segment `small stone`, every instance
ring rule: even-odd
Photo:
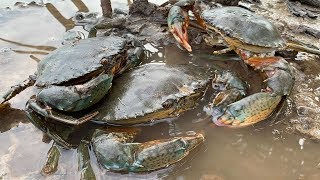
[[[304,143],[306,139],[304,138],[300,138],[299,141],[300,148],[302,151]]]

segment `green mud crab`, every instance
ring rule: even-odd
[[[220,94],[216,99],[213,109],[213,121],[218,125],[225,125],[235,127],[249,125],[264,119],[268,117],[273,111],[282,98],[290,93],[293,85],[294,79],[291,68],[288,63],[284,58],[274,56],[275,50],[286,48],[291,48],[313,53],[319,54],[319,51],[295,44],[286,43],[281,36],[276,27],[263,17],[255,14],[248,10],[238,7],[226,7],[211,9],[201,1],[197,0],[183,0],[178,2],[170,9],[167,21],[170,31],[178,42],[191,53],[192,49],[188,42],[187,28],[189,23],[188,11],[191,10],[196,18],[199,24],[209,32],[215,32],[221,36],[228,48],[213,53],[217,54],[224,53],[233,50],[242,58],[245,63],[261,71],[266,78],[264,81],[268,85],[262,92],[254,94],[228,105],[223,103],[224,95]]]
[[[130,126],[171,117],[175,117],[187,110],[194,108],[202,97],[207,87],[211,81],[213,72],[219,72],[211,68],[207,68],[191,65],[167,65],[163,63],[152,63],[140,66],[123,74],[114,80],[113,86],[105,98],[93,107],[91,111],[99,111],[99,114],[90,120],[96,122],[99,128],[94,130],[92,137],[88,138],[91,143],[99,164],[106,169],[112,171],[137,172],[154,170],[171,165],[185,157],[193,149],[204,141],[204,136],[200,133],[195,133],[188,136],[184,136],[161,140],[155,140],[142,143],[135,143],[134,140],[138,132],[137,127],[127,127]],[[65,124],[61,126],[55,126],[44,116],[28,104],[26,110],[28,116],[31,122],[40,129],[45,132],[60,145],[66,148],[76,147],[74,145],[67,142],[67,140],[73,130],[82,126],[71,126]],[[229,72],[216,73],[215,83],[219,84],[217,91],[221,87],[229,91],[232,91],[234,96],[230,93],[230,99],[245,93],[245,84]],[[79,153],[80,158],[79,165],[85,174],[91,174],[87,143],[78,147],[84,152]],[[49,151],[48,160],[44,170],[48,173],[56,170],[59,153],[56,146]],[[228,82],[221,82],[220,75],[224,77],[228,77]],[[109,126],[102,126],[101,123]],[[83,156],[87,157],[85,161]]]
[[[211,82],[216,93],[220,94],[214,99],[214,103],[223,104],[227,104],[242,97],[246,94],[247,85],[231,72],[225,71],[218,67],[203,67],[192,65],[167,65],[163,63],[151,63],[137,67],[130,71],[124,73],[113,81],[113,86],[103,100],[82,113],[90,114],[96,111],[100,113],[91,119],[98,127],[91,130],[86,129],[87,135],[80,143],[80,145],[69,143],[68,139],[73,136],[82,136],[77,133],[77,129],[84,126],[73,126],[65,124],[53,125],[58,122],[49,121],[50,118],[44,116],[28,104],[26,108],[27,115],[32,123],[51,137],[56,142],[48,153],[48,159],[42,171],[47,174],[54,173],[57,169],[60,153],[57,144],[65,148],[78,148],[79,163],[78,165],[82,177],[93,177],[95,176],[91,167],[88,146],[90,143],[100,166],[110,171],[121,172],[145,172],[160,169],[176,163],[188,155],[190,151],[199,145],[204,141],[204,137],[202,133],[194,133],[187,136],[183,136],[166,139],[154,140],[140,143],[134,142],[135,138],[139,133],[143,133],[138,128],[139,125],[177,116],[186,111],[196,107],[206,91]],[[249,105],[249,108],[243,108],[244,112],[249,111],[251,116],[258,114],[252,111],[251,106],[258,105],[254,103]],[[259,106],[264,106],[271,101],[257,101]],[[261,93],[259,100],[264,98],[267,93]],[[78,111],[74,116],[81,116]],[[223,93],[223,100],[219,99]],[[69,113],[65,116],[73,115]]]
[[[113,77],[134,66],[138,65],[141,61],[144,55],[144,51],[140,44],[134,40],[128,40],[122,37],[116,36],[110,36],[102,38],[91,38],[77,41],[73,44],[63,46],[52,53],[38,64],[37,76],[31,76],[22,83],[12,87],[2,98],[0,96],[0,104],[4,103],[29,86],[35,85],[39,90],[36,96],[31,98],[28,103],[32,108],[42,115],[65,123],[74,124],[80,124],[92,118],[97,113],[94,113],[79,119],[67,119],[57,111],[73,112],[85,109],[96,103],[105,96],[112,84]]]

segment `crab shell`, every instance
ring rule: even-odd
[[[107,62],[102,62],[103,59],[110,60],[117,57],[119,54],[125,56],[125,46],[127,43],[126,39],[120,37],[114,36],[110,36],[106,37],[99,37],[86,39],[79,41],[74,44],[64,46],[60,48],[52,53],[45,59],[40,62],[38,66],[38,77],[36,83],[36,85],[41,87],[51,85],[57,85],[68,82],[73,80],[82,79],[88,79],[95,75],[100,74],[106,67]],[[110,68],[112,65],[110,63]]]
[[[239,7],[224,7],[220,8],[212,9],[202,11],[201,16],[206,23],[208,28],[219,32],[227,41],[230,40],[234,43],[228,43],[232,45],[236,42],[238,47],[255,52],[255,51],[262,52],[270,52],[277,49],[285,47],[286,43],[282,38],[276,27],[265,18],[261,16],[257,15],[250,11]]]
[[[209,68],[197,67],[193,65],[168,65],[161,63],[151,63],[139,67],[122,75],[115,80],[112,88],[103,103],[96,109],[99,113],[93,120],[101,123],[105,123],[123,125],[145,123],[154,120],[165,118],[178,116],[182,112],[194,108],[202,97],[206,87],[211,78],[212,72]]]

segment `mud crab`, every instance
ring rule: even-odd
[[[184,158],[193,149],[204,141],[204,136],[200,133],[195,133],[189,136],[175,137],[170,139],[149,141],[144,143],[135,143],[133,142],[138,132],[137,127],[127,127],[130,125],[136,125],[170,117],[175,117],[183,112],[195,107],[203,95],[212,78],[212,74],[216,73],[215,84],[223,84],[216,87],[223,87],[222,90],[232,91],[229,97],[237,98],[241,94],[245,94],[246,85],[237,77],[233,77],[230,72],[216,71],[211,68],[207,68],[191,65],[167,65],[163,63],[152,63],[140,66],[131,71],[125,73],[114,80],[113,86],[105,98],[93,107],[91,111],[99,111],[99,114],[92,119],[99,127],[95,129],[91,140],[91,134],[88,138],[92,145],[99,164],[106,169],[112,171],[137,172],[154,170],[168,166]],[[67,126],[66,124],[55,126],[47,118],[37,111],[29,104],[26,109],[27,114],[31,122],[40,129],[45,132],[60,145],[66,148],[75,147],[66,140],[70,135],[78,126]],[[92,174],[89,160],[84,160],[83,155],[88,159],[88,148],[86,143],[78,147],[84,151],[78,154],[81,158],[79,165],[85,174]],[[49,158],[44,170],[50,173],[56,169],[59,153],[56,146],[49,151],[48,159]],[[224,76],[228,78],[228,82],[221,83]],[[109,125],[108,127],[99,125],[101,124]]]
[[[35,85],[39,90],[36,96],[31,98],[28,102],[29,106],[44,116],[70,124],[80,124],[92,118],[97,113],[94,113],[79,119],[67,119],[57,111],[62,111],[71,112],[83,110],[93,105],[103,98],[110,88],[112,84],[113,77],[118,75],[124,71],[140,63],[144,55],[143,48],[134,39],[130,40],[117,36],[110,36],[102,38],[91,38],[77,41],[73,44],[63,46],[52,53],[38,64],[37,76],[31,76],[22,83],[12,87],[4,96],[0,97],[0,104],[4,103],[29,86]]]
[[[191,10],[196,18],[198,23],[209,32],[216,32],[221,36],[228,48],[213,53],[217,54],[224,53],[233,50],[242,58],[245,63],[261,71],[266,78],[264,82],[268,85],[262,92],[254,94],[228,105],[224,104],[224,95],[221,93],[214,103],[213,120],[217,125],[226,125],[235,127],[249,125],[264,119],[268,117],[273,111],[282,98],[290,93],[294,80],[289,64],[281,57],[274,56],[275,50],[286,48],[290,48],[308,51],[312,53],[319,54],[318,50],[310,50],[309,48],[294,44],[286,43],[281,36],[275,26],[263,17],[255,14],[248,10],[238,7],[226,7],[211,9],[201,1],[195,0],[183,0],[174,4],[170,10],[167,21],[170,31],[178,42],[191,53],[192,49],[188,42],[187,28],[189,23],[189,18],[188,11]],[[269,103],[260,104],[264,101]]]

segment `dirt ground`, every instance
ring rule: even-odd
[[[298,17],[290,13],[286,4],[284,0],[263,0],[260,5],[256,5],[252,6],[252,10],[256,13],[268,18],[271,21],[277,26],[282,34],[293,37],[296,39],[318,47],[320,47],[320,42],[319,35],[316,37],[306,34],[302,27],[309,27],[314,30],[318,31],[318,35],[320,32],[320,17],[316,18]],[[312,9],[316,11],[320,12],[320,9],[312,8],[310,6],[302,5],[300,7]]]

